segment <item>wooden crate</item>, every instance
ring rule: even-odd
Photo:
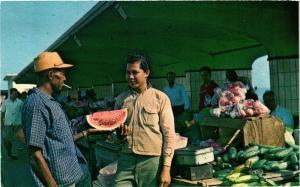
[[[240,119],[234,119],[227,117],[219,118],[211,116],[204,117],[200,124],[201,134],[203,137],[203,139],[207,139],[211,138],[215,139],[216,136],[214,131],[218,130],[218,136],[217,141],[225,146],[230,144],[237,145],[247,145],[250,143],[266,144],[276,146],[284,146],[284,126],[282,122],[274,116],[270,115],[266,116],[255,117]]]

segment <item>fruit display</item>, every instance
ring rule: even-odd
[[[232,118],[238,118],[258,116],[270,113],[269,109],[265,106],[259,101],[255,101],[252,99],[246,99],[245,94],[246,96],[247,91],[245,87],[241,82],[238,81],[231,84],[227,84],[225,85],[225,89],[217,88],[214,90],[215,94],[211,102],[218,101],[218,108],[214,108],[211,112],[211,114],[216,116],[219,117],[223,114],[231,117]],[[213,105],[217,103],[212,103],[212,105]]]
[[[295,171],[299,170],[299,146],[294,144],[287,144],[287,147],[277,147],[261,144],[250,144],[250,146],[245,149],[238,150],[234,147],[230,147],[224,154],[217,157],[216,161],[214,177],[219,179],[223,181],[223,185],[229,186],[269,186],[278,185],[273,181],[264,176],[268,172],[277,172],[289,170],[291,171]],[[295,185],[299,186],[299,178],[293,178],[287,185]]]

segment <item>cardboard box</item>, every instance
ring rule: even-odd
[[[188,148],[184,148],[175,150],[175,164],[178,165],[199,165],[204,164],[210,162],[214,160],[213,148],[211,147],[202,149],[198,149],[187,147]]]
[[[213,166],[210,164],[202,164],[204,165],[194,166],[182,166],[180,172],[181,177],[186,178],[184,179],[195,180],[208,179],[213,178]]]
[[[276,146],[284,146],[284,133],[285,129],[282,121],[271,115],[264,116],[239,119],[234,119],[227,117],[219,118],[212,116],[208,116],[203,119],[200,123],[201,132],[205,139],[213,138],[206,135],[214,134],[211,129],[217,130],[213,128],[218,128],[218,136],[217,141],[225,146],[229,143],[235,145],[240,144],[247,145],[250,143],[264,144]],[[237,133],[239,129],[241,132]]]

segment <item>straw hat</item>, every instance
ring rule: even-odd
[[[56,69],[69,68],[74,66],[70,64],[65,64],[57,52],[43,52],[37,56],[34,60],[34,68],[35,72],[39,72],[50,69],[54,68]]]

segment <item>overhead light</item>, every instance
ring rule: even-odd
[[[78,46],[79,47],[81,47],[82,46],[80,41],[75,34],[74,36],[73,34],[73,38],[76,43]]]
[[[128,19],[127,18],[127,16],[121,5],[118,3],[117,3],[114,8],[115,8],[124,20]]]

